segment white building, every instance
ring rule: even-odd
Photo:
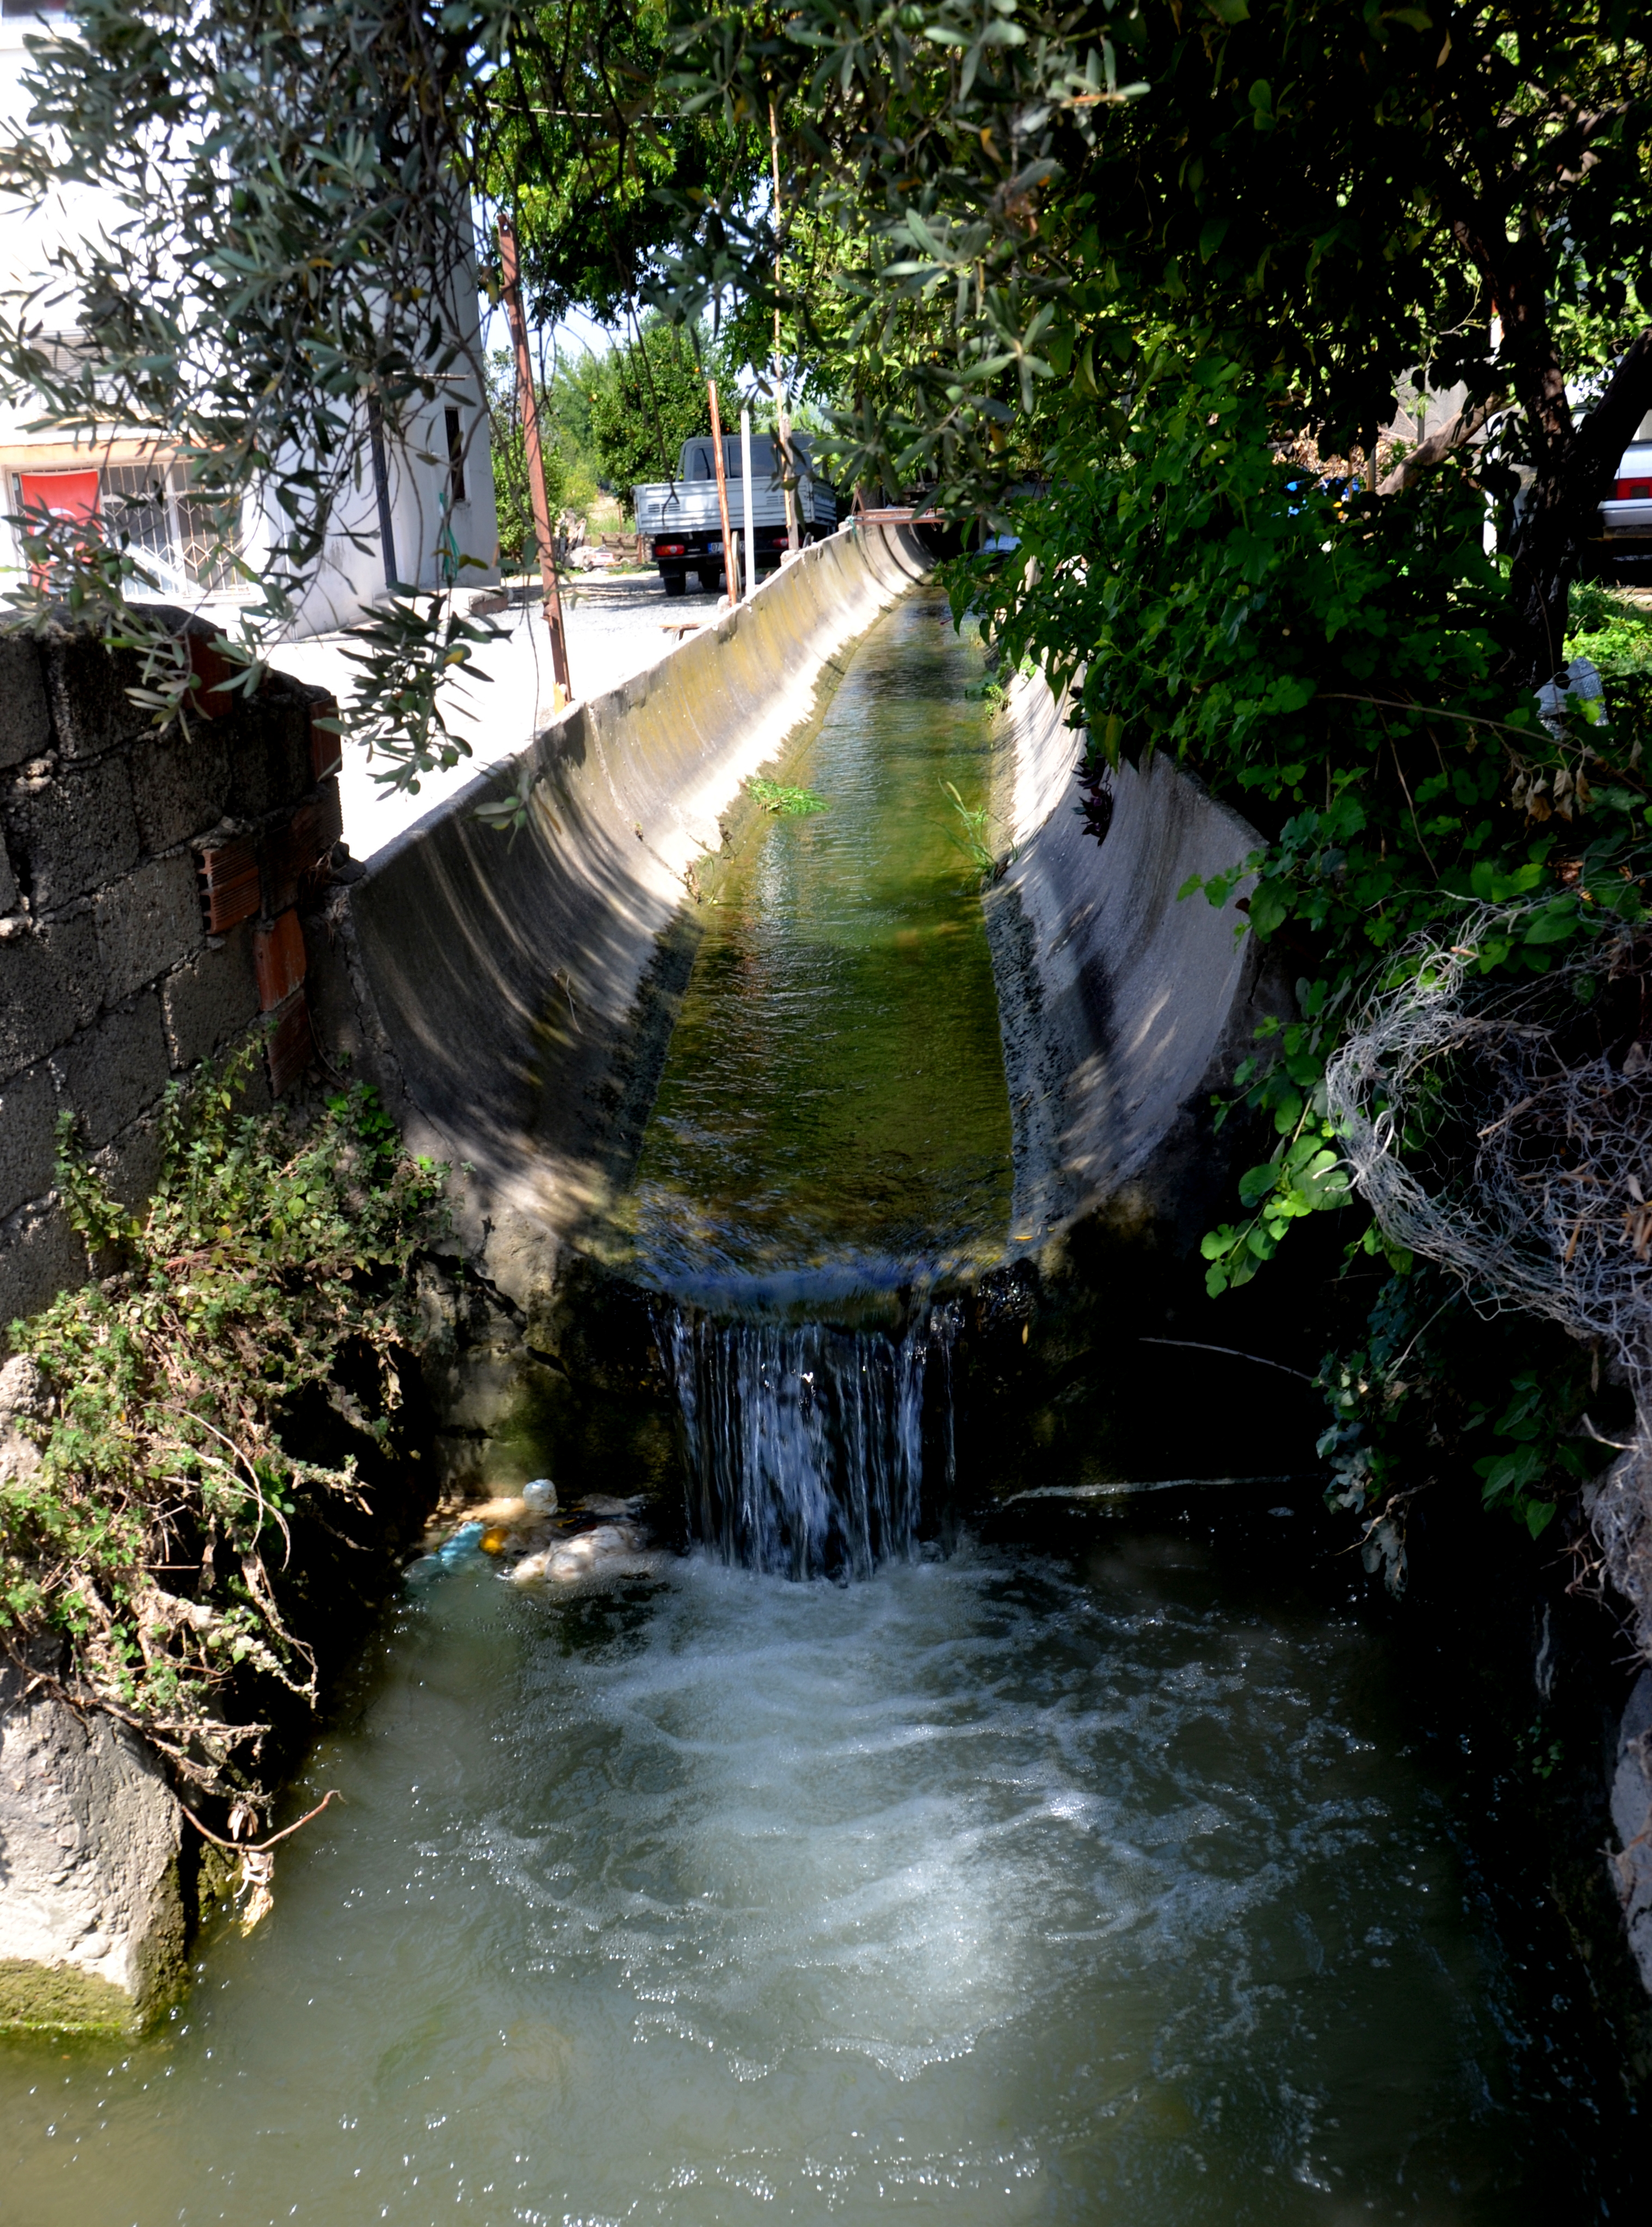
[[[463,590],[497,581],[498,541],[485,395],[482,387],[481,297],[471,271],[467,290],[473,373],[455,373],[408,444],[384,443],[381,476],[365,440],[359,474],[287,640],[335,631],[360,620],[390,585],[431,590],[455,578]],[[73,439],[29,430],[30,398],[0,399],[0,513],[14,516],[44,505],[60,517],[106,514],[113,499],[126,498],[121,522],[157,581],[154,599],[225,617],[256,595],[223,563],[206,564],[217,534],[204,508],[189,501],[182,470],[163,443],[131,436]],[[36,284],[54,242],[114,219],[117,213],[105,196],[79,187],[25,218],[8,211],[0,227],[0,290]],[[29,61],[23,41],[51,27],[53,0],[0,0],[0,129],[15,130],[28,112],[21,78]],[[240,553],[256,571],[271,548],[272,525],[250,503],[239,523]],[[25,569],[19,530],[0,516],[0,592]]]

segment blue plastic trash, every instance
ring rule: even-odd
[[[480,1557],[480,1544],[485,1528],[482,1522],[473,1521],[463,1525],[437,1551],[437,1558],[445,1568],[450,1569]]]

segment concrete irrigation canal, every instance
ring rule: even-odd
[[[1081,794],[1077,737],[1041,681],[996,696],[909,532],[871,526],[823,542],[649,673],[548,728],[519,762],[514,838],[477,822],[478,783],[330,891],[310,925],[309,992],[322,1045],[375,1082],[412,1144],[456,1167],[456,1286],[429,1392],[443,1477],[488,1510],[416,1563],[360,1651],[283,1815],[345,1797],[285,1847],[271,1913],[201,1929],[183,1999],[142,2038],[12,2036],[0,2046],[8,2217],[20,2220],[405,2222],[1114,2221],[1138,2227],[1388,2221],[1546,2223],[1628,2216],[1638,2135],[1559,1922],[1520,1848],[1514,1795],[1474,1775],[1475,1698],[1442,1701],[1450,1639],[1408,1637],[1365,1604],[1357,1559],[1331,1554],[1306,1389],[1184,1341],[1189,1250],[1228,1179],[1209,1101],[1279,995],[1223,910],[1177,892],[1245,855],[1250,831],[1164,761]],[[81,1745],[35,1705],[35,1743],[77,1771],[86,1865],[112,1868],[97,1823],[129,1795],[155,1845],[123,1888],[125,1935],[34,1954],[73,1972],[138,1964],[180,1842],[127,1747]],[[72,1866],[34,1851],[36,1920]],[[545,1538],[547,1477],[575,1522]]]

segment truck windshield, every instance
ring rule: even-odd
[[[681,455],[679,476],[686,481],[705,481],[716,476],[712,443],[709,436],[686,442]],[[753,482],[774,481],[780,475],[772,437],[754,435],[751,443]],[[723,437],[725,476],[737,479],[742,476],[742,453],[739,435],[725,433]],[[799,467],[807,470],[808,462],[802,443],[794,438],[794,446]]]

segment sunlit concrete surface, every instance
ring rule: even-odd
[[[552,668],[542,607],[537,594],[492,622],[507,631],[505,638],[477,652],[475,667],[490,677],[456,683],[444,712],[452,732],[469,744],[471,754],[448,770],[424,776],[416,791],[386,786],[379,776],[394,770],[388,762],[347,742],[341,782],[344,836],[354,858],[365,860],[488,767],[510,762],[553,714]],[[571,675],[576,697],[589,701],[658,662],[682,640],[679,622],[713,621],[721,599],[701,592],[667,599],[657,573],[571,579],[562,585]],[[338,633],[281,647],[273,660],[284,673],[331,688],[347,707],[360,671],[349,662],[352,637]]]

